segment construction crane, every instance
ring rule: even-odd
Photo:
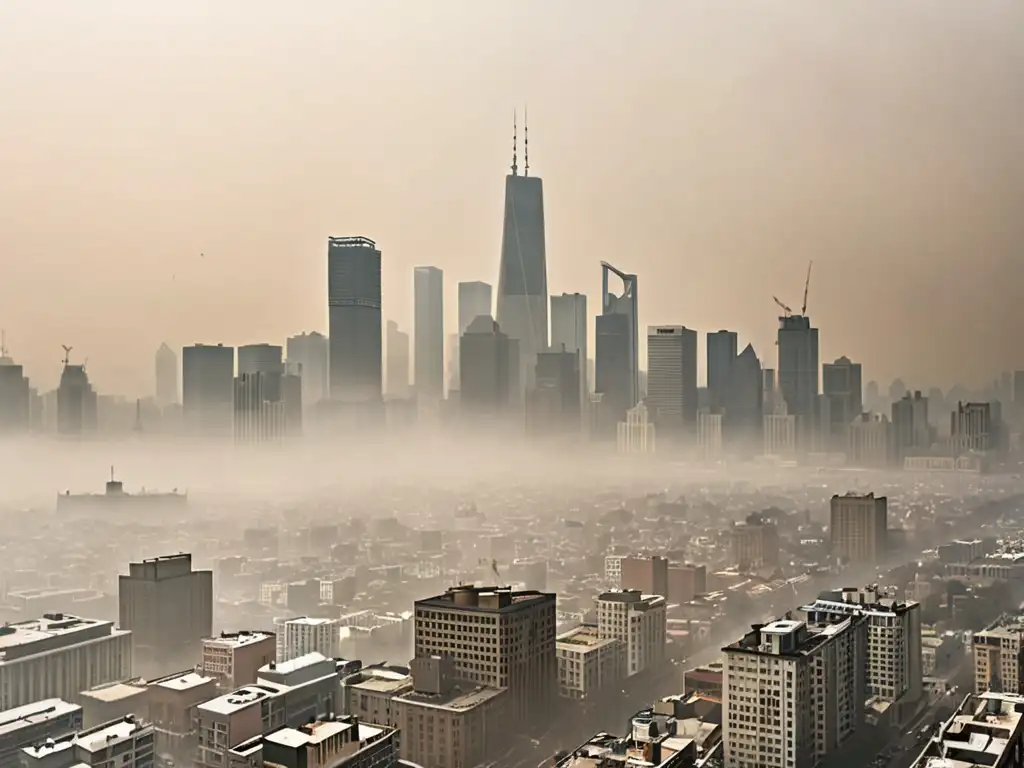
[[[811,274],[811,270],[813,265],[813,261],[810,261],[808,267],[805,283],[805,288],[803,298],[803,303],[801,313],[802,316],[806,316],[808,300],[809,283]]]
[[[501,586],[501,576],[499,572],[497,563],[496,559],[492,559],[491,564],[491,569],[498,581],[497,586]]]
[[[790,307],[789,307],[778,298],[773,295],[773,299],[778,306],[783,309],[786,318],[787,317],[791,316],[793,313]]]
[[[64,352],[63,364],[66,368],[69,364],[70,354],[73,348],[73,347],[66,345],[62,345]]]

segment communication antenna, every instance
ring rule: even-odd
[[[511,169],[513,177],[518,175],[517,152],[517,115],[514,109],[513,124],[513,159]]]
[[[524,107],[524,162],[525,166],[523,175],[528,177],[529,173],[528,146],[528,109]]]
[[[69,365],[70,354],[73,348],[72,346],[62,345],[64,352],[63,364],[65,367]]]
[[[8,352],[6,345],[6,332],[4,329],[0,329],[0,357],[6,357]]]

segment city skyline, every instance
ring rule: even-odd
[[[599,52],[621,31],[622,10],[602,12],[582,29],[578,53],[594,62],[582,73],[546,38],[539,39],[529,67],[506,44],[508,11],[467,6],[450,32],[493,54],[494,71],[435,100],[446,116],[412,123],[391,117],[421,113],[415,83],[390,84],[408,56],[417,56],[416,79],[442,80],[455,64],[404,28],[394,31],[396,51],[368,74],[387,110],[378,121],[350,120],[343,134],[320,129],[322,97],[355,48],[331,55],[297,43],[340,18],[377,28],[385,23],[378,10],[342,11],[314,2],[306,19],[285,25],[268,9],[253,9],[249,37],[231,42],[234,53],[298,52],[285,72],[268,55],[236,84],[229,64],[201,57],[206,89],[174,88],[194,70],[171,71],[143,48],[160,27],[153,18],[127,16],[121,3],[107,0],[90,15],[124,24],[124,39],[73,28],[33,9],[6,10],[1,58],[12,79],[12,117],[0,130],[0,158],[15,171],[0,200],[11,213],[0,246],[20,259],[0,288],[8,346],[31,378],[48,388],[59,378],[60,343],[73,344],[99,389],[137,395],[151,390],[153,349],[166,340],[175,349],[197,342],[279,342],[299,331],[326,331],[322,242],[329,234],[366,233],[383,248],[384,316],[411,330],[411,266],[434,263],[447,274],[445,328],[455,328],[455,283],[471,279],[497,284],[502,207],[501,170],[507,163],[511,108],[528,100],[534,129],[531,163],[546,183],[548,293],[577,292],[598,296],[597,262],[604,258],[645,279],[640,325],[681,323],[700,330],[735,328],[768,364],[776,319],[771,294],[796,304],[807,259],[816,259],[809,313],[822,332],[822,360],[846,355],[863,363],[868,381],[976,385],[1003,368],[1022,367],[1010,343],[1023,318],[1007,289],[1018,277],[1020,229],[1000,212],[1023,185],[1014,77],[1023,26],[1020,8],[981,9],[940,2],[914,12],[856,8],[822,18],[798,1],[774,12],[726,3],[698,10],[649,5],[613,63]],[[163,14],[177,53],[188,58],[198,44],[183,34],[200,6],[184,2]],[[819,66],[813,35],[795,39],[784,30],[797,18],[812,18],[815,33],[841,42]],[[845,292],[858,283],[873,293],[870,313],[856,312]],[[955,289],[958,304],[985,308],[983,312],[926,311]],[[36,297],[42,286],[62,310],[41,322]],[[538,7],[517,8],[513,23],[539,31]],[[684,108],[670,104],[668,84],[688,90]],[[764,56],[779,34],[791,44],[769,62]],[[460,210],[458,233],[440,231],[451,209]],[[211,137],[240,136],[209,158]],[[113,127],[102,117],[111,98],[122,111]],[[215,32],[231,25],[218,11],[204,20]],[[943,354],[952,341],[963,350],[954,363]],[[625,231],[635,240],[628,255],[617,244]],[[76,232],[54,250],[53,232]],[[337,175],[367,180],[346,189]],[[946,103],[947,88],[963,95],[964,102]],[[707,44],[728,31],[730,46]],[[887,35],[869,34],[884,17]],[[238,103],[221,98],[230,82]],[[293,105],[287,110],[265,108],[276,100]],[[51,73],[81,71],[84,81]],[[796,88],[771,88],[782,77]],[[651,61],[657,50],[677,58]],[[553,15],[574,13],[571,1]]]

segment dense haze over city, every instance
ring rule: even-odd
[[[530,106],[534,168],[547,181],[550,292],[597,292],[601,258],[646,278],[641,323],[683,323],[702,330],[736,328],[764,356],[773,341],[774,295],[797,304],[807,259],[817,260],[811,305],[822,332],[822,360],[849,354],[885,384],[900,375],[912,386],[980,385],[1001,365],[1021,365],[1010,350],[1022,313],[1015,296],[1023,237],[1013,201],[1022,193],[1021,78],[1024,9],[1012,2],[829,3],[652,2],[616,7],[580,1],[428,4],[310,0],[298,8],[267,2],[232,4],[46,1],[0,7],[2,206],[0,250],[9,261],[0,289],[8,345],[41,383],[56,385],[62,342],[76,346],[103,390],[141,396],[152,390],[151,349],[206,340],[237,344],[281,338],[302,329],[325,331],[323,244],[329,234],[370,234],[383,249],[384,313],[407,328],[412,321],[412,266],[431,263],[446,270],[447,322],[454,323],[454,282],[496,279],[502,174],[509,164],[512,107]]]
[[[1024,360],[1020,347],[1024,259],[1023,6],[1013,3],[692,0],[639,3],[306,0],[294,3],[0,2],[0,719],[0,768],[544,768],[1007,768],[1024,763]]]

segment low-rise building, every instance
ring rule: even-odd
[[[396,726],[397,716],[393,703],[395,697],[413,689],[413,681],[409,668],[387,665],[374,665],[365,667],[354,673],[344,677],[341,682],[342,700],[342,710],[345,714],[356,716],[362,721],[391,726]]]
[[[23,768],[82,768],[87,765],[93,768],[106,768],[115,764],[117,768],[152,768],[155,761],[154,726],[129,714],[121,719],[22,749],[21,757]]]
[[[1007,693],[985,692],[966,696],[956,712],[929,737],[912,768],[956,768],[971,766],[987,766],[991,768],[1009,768],[1021,765],[1024,760],[1024,696]]]
[[[481,685],[455,677],[456,669],[451,657],[421,657],[410,661],[414,683],[414,689],[396,697],[394,701],[397,725],[401,733],[401,754],[404,760],[434,768],[463,768],[480,765],[495,757],[499,746],[507,743],[509,708],[508,690]]]
[[[257,669],[276,660],[276,636],[271,633],[255,631],[241,631],[234,633],[222,632],[220,636],[203,640],[202,653],[202,667],[205,674],[214,678],[219,688],[229,690],[255,682]]]
[[[596,626],[584,625],[557,636],[556,640],[559,680],[559,692],[562,697],[575,700],[580,700],[596,696],[618,684],[624,665],[623,655],[624,647],[620,641],[614,638],[602,638]]]
[[[397,765],[399,750],[398,730],[384,726],[364,723],[353,717],[303,724],[294,728],[286,727],[265,735],[262,740],[262,765],[279,767],[286,768],[390,768]]]
[[[80,692],[101,684],[127,679],[131,675],[132,659],[131,632],[115,629],[112,622],[89,619],[56,612],[35,620],[0,626],[0,711],[51,698],[59,698],[69,701],[76,701]],[[57,667],[63,671],[59,675],[49,672]]]
[[[992,690],[1015,694],[1024,694],[1024,669],[1021,662],[1024,649],[1024,616],[1003,616],[981,631],[974,633],[972,643],[975,667],[975,693],[981,693]]]
[[[19,768],[21,748],[44,742],[48,739],[57,739],[82,729],[82,706],[59,699],[48,699],[0,712],[0,768]]]

